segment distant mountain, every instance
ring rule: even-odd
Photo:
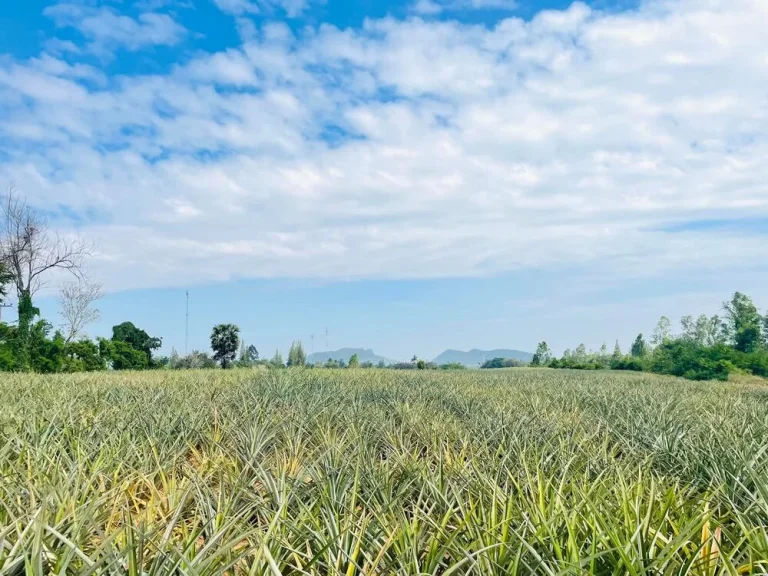
[[[460,363],[468,367],[477,367],[487,360],[491,360],[495,358],[510,358],[530,362],[533,357],[532,353],[517,350],[505,349],[483,350],[473,349],[467,352],[455,350],[447,350],[442,353],[433,360],[434,364]]]
[[[384,357],[376,355],[371,349],[355,348],[343,348],[335,351],[317,352],[308,355],[307,359],[307,363],[312,364],[319,363],[324,363],[330,359],[348,361],[353,354],[357,354],[359,359],[360,363],[369,362],[376,364],[382,361],[386,364],[396,363],[394,361]]]

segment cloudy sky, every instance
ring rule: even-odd
[[[558,351],[583,341],[592,348],[650,330],[660,314],[714,313],[731,291],[744,290],[768,308],[768,41],[768,0],[674,0],[567,2],[560,0],[319,0],[73,0],[62,2],[3,2],[0,8],[0,183],[11,182],[64,233],[77,233],[98,246],[89,270],[108,290],[94,334],[108,334],[110,325],[130,319],[180,349],[184,348],[184,289],[191,293],[190,347],[204,347],[213,322],[235,321],[264,354],[300,338],[323,350],[327,325],[330,347],[365,346],[392,357],[433,356],[445,348],[512,347],[530,350],[544,338]],[[42,310],[55,321],[55,302],[44,296]]]

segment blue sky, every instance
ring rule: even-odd
[[[322,350],[328,326],[330,347],[365,346],[389,357],[434,356],[445,348],[508,347],[531,350],[544,338],[558,351],[583,341],[591,348],[618,338],[625,347],[638,331],[649,332],[660,314],[714,313],[734,289],[751,293],[760,306],[768,307],[764,259],[768,224],[768,52],[764,40],[768,9],[751,0],[723,3],[688,0],[604,1],[420,0],[403,2],[283,0],[144,0],[135,2],[72,0],[57,2],[5,2],[0,9],[0,182],[13,182],[32,204],[45,211],[58,234],[81,236],[98,246],[87,273],[105,287],[101,321],[88,332],[107,336],[112,325],[130,319],[178,349],[184,347],[184,290],[191,291],[190,348],[204,348],[213,323],[238,322],[246,340],[268,354],[298,338]],[[56,277],[37,297],[44,314],[56,324]]]

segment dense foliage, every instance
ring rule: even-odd
[[[282,368],[288,367],[369,369],[375,366],[370,362],[361,363],[355,354],[347,360],[329,360],[323,364],[308,365],[302,341],[293,341],[285,363],[279,349],[270,360],[261,359],[255,347],[239,340],[239,327],[233,324],[221,324],[214,327],[211,334],[212,355],[196,349],[183,358],[174,350],[169,357],[154,357],[153,353],[161,347],[163,341],[127,321],[113,327],[111,338],[68,340],[47,321],[39,318],[39,310],[27,299],[18,312],[27,316],[26,320],[12,325],[0,323],[0,371],[32,371],[41,373],[72,372],[88,372],[108,369],[119,370],[172,369],[251,367]],[[530,365],[561,369],[590,370],[648,371],[696,380],[726,380],[729,374],[736,372],[768,377],[768,314],[762,316],[749,297],[738,292],[723,305],[724,317],[682,316],[680,334],[674,336],[669,318],[661,317],[648,343],[641,333],[632,344],[628,355],[623,354],[617,341],[612,354],[605,343],[598,351],[588,352],[584,344],[565,351],[561,358],[555,358],[546,342],[539,343]],[[385,366],[381,361],[377,367],[398,370],[457,370],[465,367],[458,364],[437,365],[414,356],[410,361]],[[513,359],[493,358],[484,362],[479,368],[488,369],[526,366],[525,362]]]
[[[289,350],[287,366],[292,367],[302,367],[306,365],[306,354],[301,341],[294,341]],[[357,356],[355,355],[350,360],[350,365],[353,360],[357,361]]]
[[[144,331],[136,328],[129,322],[114,327],[112,340],[101,338],[96,341],[85,339],[67,342],[60,331],[54,331],[50,323],[44,320],[38,320],[26,326],[26,333],[22,334],[18,326],[0,323],[0,371],[32,371],[41,373],[72,372],[86,372],[104,370],[110,367],[116,370],[137,370],[158,367],[159,363],[154,361],[150,351],[159,347],[159,339],[148,337]],[[132,332],[126,333],[126,325],[130,325]],[[135,335],[143,336],[140,340],[132,339]]]
[[[723,303],[724,317],[700,315],[695,321],[691,315],[681,318],[681,333],[674,337],[669,319],[663,316],[657,325],[649,345],[640,333],[634,341],[629,356],[623,356],[617,342],[613,354],[609,356],[606,344],[597,352],[588,353],[583,343],[573,351],[566,350],[562,358],[550,360],[547,365],[552,368],[591,370],[605,369],[654,372],[696,380],[727,380],[729,373],[745,373],[761,376],[768,376],[768,314],[761,316],[750,298],[742,293],[736,292],[730,301]],[[540,343],[539,348],[546,347],[546,343]]]
[[[233,324],[219,324],[213,328],[210,339],[212,351],[214,352],[213,359],[220,364],[222,368],[228,368],[235,359],[237,354],[240,343],[239,338],[239,327]]]
[[[486,361],[479,367],[482,369],[496,369],[500,368],[521,367],[527,364],[523,361],[519,360],[510,358],[495,358]]]
[[[55,375],[7,375],[0,380],[0,574],[193,574],[200,576],[231,574],[392,575],[667,574],[699,576],[765,574],[768,570],[768,396],[763,386],[702,384],[646,374],[515,369],[490,371],[376,371],[322,370],[244,370]]]

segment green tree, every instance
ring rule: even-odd
[[[612,362],[614,362],[622,360],[624,356],[620,346],[618,340],[616,340],[612,356],[611,357]]]
[[[360,364],[358,354],[356,353],[349,358],[348,364],[348,368],[354,369],[355,368],[359,368]]]
[[[241,344],[237,365],[241,367],[252,367],[258,363],[259,357],[258,351],[254,345],[248,345],[243,341]]]
[[[686,315],[681,318],[681,330],[680,339],[700,345],[707,345],[712,335],[712,320],[703,314],[694,320],[693,315]]]
[[[681,331],[680,338],[684,340],[695,341],[696,337],[695,330],[695,324],[692,315],[683,315],[680,320]]]
[[[62,368],[63,372],[86,372],[102,370],[106,368],[106,359],[101,356],[99,346],[92,341],[85,339],[79,341],[69,342],[64,345],[63,350],[64,360]]]
[[[761,318],[755,305],[749,297],[739,292],[735,292],[731,300],[723,303],[726,319],[726,331],[732,345],[739,351],[748,353],[754,351],[759,345],[761,338]]]
[[[694,380],[727,380],[729,370],[733,368],[733,361],[739,353],[732,348],[721,345],[708,347],[697,343],[691,339],[680,339],[668,342],[659,347],[647,363],[646,368],[657,373],[673,375]]]
[[[650,342],[654,347],[658,346],[671,339],[672,335],[671,330],[671,323],[668,317],[662,316],[659,320],[653,332]]]
[[[722,323],[718,316],[712,316],[711,318],[703,314],[694,320],[692,315],[686,315],[681,318],[681,333],[680,338],[686,341],[705,346],[712,346],[724,342],[724,328]]]
[[[26,371],[31,369],[31,353],[30,349],[31,345],[32,324],[35,317],[40,313],[39,309],[33,306],[31,296],[26,291],[20,294],[18,305],[18,326],[16,334],[16,338],[13,347],[17,369]]]
[[[384,361],[382,360],[380,360],[377,365],[377,368],[382,369],[386,368],[386,365]]]
[[[647,355],[648,348],[641,332],[637,337],[633,343],[631,349],[631,356],[637,358],[641,358]]]
[[[511,358],[507,358],[495,357],[494,359],[488,360],[481,364],[480,369],[495,369],[516,367],[520,367],[525,366],[525,362],[515,359]]]
[[[138,328],[131,322],[124,322],[118,325],[112,327],[112,341],[117,342],[123,342],[128,344],[135,349],[145,354],[147,358],[147,365],[151,367],[152,361],[152,351],[160,348],[162,344],[162,339],[150,336],[143,330]]]
[[[213,328],[210,339],[211,343],[211,347],[214,352],[213,359],[219,363],[223,369],[228,368],[231,363],[235,358],[237,353],[239,341],[239,327],[233,324],[219,324]]]
[[[217,367],[217,362],[206,352],[197,350],[193,350],[187,355],[178,359],[170,365],[171,368],[176,369],[212,369]]]
[[[128,342],[117,340],[109,340],[102,338],[99,341],[99,352],[101,357],[106,360],[113,369],[118,370],[143,370],[149,368],[149,357],[146,352],[135,348]]]
[[[706,345],[711,346],[715,346],[721,344],[725,344],[727,340],[727,329],[725,324],[719,316],[713,315],[709,320],[706,330]]]
[[[546,342],[542,340],[538,345],[535,353],[532,359],[531,364],[533,366],[544,366],[548,364],[552,358],[552,354]]]
[[[609,365],[611,357],[608,351],[608,347],[606,342],[603,342],[598,353],[598,361],[605,366]]]
[[[762,340],[764,348],[768,348],[768,313],[767,311],[762,320]]]
[[[586,362],[588,355],[586,347],[584,343],[580,343],[575,350],[573,354],[573,360],[580,363]]]
[[[284,366],[283,358],[281,352],[278,350],[276,350],[274,355],[270,362],[270,366],[277,368],[283,368]]]
[[[15,345],[17,337],[17,327],[8,325],[4,323],[0,323],[0,371],[7,372],[16,370],[16,360]]]
[[[35,372],[42,373],[53,373],[62,371],[64,356],[65,341],[60,332],[56,332],[52,338],[49,338],[49,334],[52,328],[51,324],[44,320],[40,320],[30,326],[29,341],[29,351],[30,363],[29,367]]]
[[[440,370],[465,370],[467,369],[465,365],[459,362],[453,362],[449,363],[446,363],[439,366]]]
[[[53,234],[45,213],[28,205],[25,199],[18,195],[12,184],[0,200],[0,262],[6,275],[3,286],[7,283],[9,273],[18,298],[18,327],[15,351],[19,369],[26,370],[30,369],[30,342],[32,323],[38,314],[32,300],[36,292],[45,283],[45,278],[56,271],[69,272],[77,278],[82,278],[81,266],[83,259],[89,252],[89,247],[79,241]]]
[[[302,342],[299,340],[293,342],[289,350],[287,365],[290,367],[302,367],[306,365],[306,355],[303,346]]]

